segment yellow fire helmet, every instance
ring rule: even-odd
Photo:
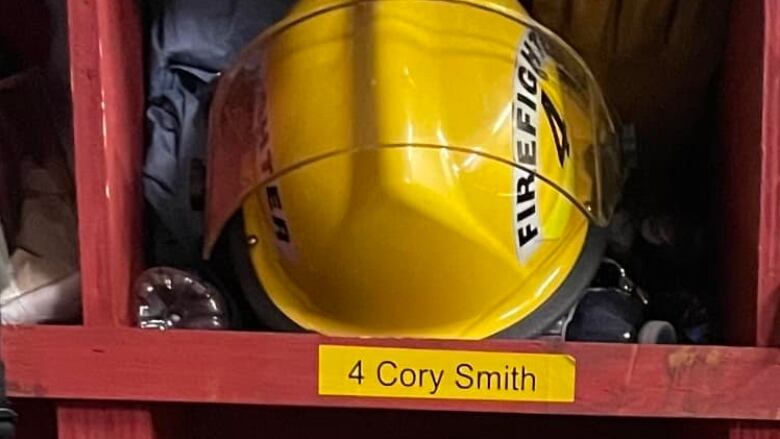
[[[527,337],[540,333],[575,304],[598,267],[605,245],[605,229],[622,185],[621,157],[615,127],[596,82],[580,57],[562,40],[533,21],[514,0],[301,0],[288,17],[258,37],[221,78],[211,109],[205,251],[207,256],[228,223],[240,281],[256,313],[270,327],[282,330],[311,330],[329,335],[477,339],[493,336]]]

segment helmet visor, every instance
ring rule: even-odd
[[[323,3],[320,7],[296,12],[260,36],[243,52],[235,66],[222,76],[211,110],[206,245],[207,254],[223,227],[253,189],[266,187],[300,170],[339,156],[380,157],[383,151],[406,151],[393,167],[361,160],[361,179],[417,181],[434,186],[447,173],[462,175],[484,163],[502,166],[509,177],[488,190],[507,196],[515,205],[512,214],[523,230],[540,230],[540,236],[555,234],[573,209],[593,224],[606,226],[615,207],[623,181],[621,155],[615,125],[599,87],[583,61],[563,40],[519,11],[486,2],[466,0],[355,0]],[[426,151],[436,151],[436,157],[450,157],[432,174],[428,163],[434,155]],[[483,189],[495,179],[484,178],[476,183]],[[313,184],[333,184],[324,180]]]

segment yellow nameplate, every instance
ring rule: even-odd
[[[413,349],[320,345],[319,350],[319,395],[421,398],[499,400],[546,402],[573,402],[575,394],[575,359],[567,355]]]

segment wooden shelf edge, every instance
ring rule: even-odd
[[[780,420],[780,349],[561,343],[495,340],[476,342],[448,341],[337,339],[305,334],[180,331],[159,332],[130,329],[48,326],[24,327],[3,327],[0,336],[3,358],[6,363],[8,391],[11,397],[87,400],[106,400],[373,408],[425,410],[623,416]],[[325,397],[317,395],[317,348],[323,342],[339,344],[494,351],[564,353],[577,359],[576,401],[569,404],[553,404],[382,398]]]

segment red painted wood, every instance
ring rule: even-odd
[[[144,94],[143,79],[145,75],[141,31],[140,2],[129,1],[99,0],[98,7],[99,38],[102,56],[100,68],[105,106],[104,119],[104,148],[106,153],[107,185],[109,189],[105,196],[109,204],[107,221],[109,229],[107,255],[111,262],[109,266],[111,288],[102,292],[113,296],[113,314],[122,322],[135,322],[134,313],[131,309],[129,289],[134,279],[141,271],[142,239],[141,234],[143,205],[140,180],[144,143],[144,127],[143,122]]]
[[[143,70],[142,43],[138,2],[102,0],[68,0],[70,52],[78,209],[80,224],[80,241],[84,324],[94,327],[126,326],[132,323],[129,288],[133,278],[141,269],[141,198],[139,181],[143,148],[142,144]],[[158,437],[152,422],[152,411],[146,406],[111,405],[61,402],[57,407],[59,437],[71,439],[94,438],[149,439]]]
[[[722,191],[715,216],[720,219],[717,236],[721,237],[717,265],[724,280],[722,287],[727,340],[731,343],[747,345],[780,345],[780,236],[780,128],[777,123],[780,117],[780,5],[774,0],[747,2],[733,2],[729,44],[725,55],[721,120],[722,134],[722,149],[718,151],[718,162],[722,164],[723,174],[718,176]]]
[[[780,118],[780,6],[775,0],[766,0],[762,2],[734,2],[733,7],[736,23],[732,32],[735,42],[732,54],[734,58],[739,57],[739,46],[751,52],[740,61],[735,69],[737,75],[748,72],[747,81],[755,81],[757,67],[748,60],[761,48],[761,58],[763,70],[761,81],[762,91],[761,112],[761,150],[760,215],[757,231],[759,242],[757,249],[757,290],[755,303],[750,302],[751,294],[733,298],[745,300],[742,306],[754,307],[755,312],[741,322],[743,341],[753,339],[758,346],[780,345],[780,128],[777,123]],[[729,437],[733,439],[767,439],[780,438],[780,427],[778,423],[734,422],[730,427]],[[735,143],[729,146],[751,146],[746,142],[753,141],[756,134],[754,122],[740,131],[747,136],[745,143]],[[763,33],[759,36],[749,32],[758,23],[763,23]],[[737,312],[741,308],[731,309],[733,322],[747,315]],[[732,195],[739,197],[739,182],[734,180]],[[755,179],[757,174],[747,175],[755,170],[744,171],[748,179]],[[751,97],[749,107],[755,111],[756,103]],[[741,118],[748,119],[750,113],[745,113]],[[738,99],[744,96],[732,96]],[[747,281],[744,286],[749,288]]]
[[[136,2],[114,2],[107,0],[69,0],[81,244],[86,324],[106,328],[15,328],[4,331],[2,340],[13,395],[24,397],[155,401],[179,401],[439,410],[775,419],[779,418],[780,355],[777,350],[607,345],[548,344],[495,341],[477,343],[376,341],[384,345],[565,352],[578,358],[578,398],[574,405],[551,405],[341,398],[321,398],[316,395],[316,348],[322,337],[303,335],[181,332],[163,334],[107,327],[131,323],[128,288],[140,261],[140,183],[143,89]],[[720,273],[726,275],[725,289],[734,342],[754,343],[777,335],[777,246],[769,247],[775,234],[777,195],[776,187],[766,188],[777,174],[776,128],[767,126],[778,99],[761,98],[761,79],[774,78],[771,68],[761,70],[762,33],[753,31],[762,20],[759,2],[736,2],[733,36],[729,57],[736,67],[726,73],[724,112],[724,203]],[[156,437],[162,424],[170,431],[165,437],[219,437],[188,429],[188,435],[176,435],[177,416],[161,417],[147,406],[66,402],[57,409],[61,438]],[[315,434],[319,431],[297,410],[290,411],[289,423],[276,422],[278,436],[284,435],[284,423]],[[751,437],[773,428],[772,424],[735,423],[731,436]],[[457,423],[454,416],[441,423],[455,426],[450,431],[487,431],[491,422]],[[319,424],[336,432],[340,417],[330,412],[321,412]],[[245,415],[251,431],[263,431],[263,418]],[[610,429],[579,422],[578,429],[609,434]],[[215,425],[234,408],[212,411]],[[396,413],[384,426],[408,421],[409,417]],[[429,413],[415,418],[423,431],[431,418]],[[500,419],[501,431],[522,426]],[[236,428],[232,437],[241,437],[248,429]],[[367,419],[359,415],[345,416],[354,421]],[[763,50],[766,65],[773,62]],[[649,424],[637,423],[636,428],[644,429]],[[361,430],[370,435],[371,424]],[[667,437],[671,433],[649,429]],[[206,415],[186,409],[184,413]],[[556,418],[549,425],[562,425]]]
[[[764,5],[765,18],[763,96],[763,145],[762,178],[759,264],[757,341],[759,346],[773,345],[780,346],[780,121],[780,4],[773,0],[765,0]]]
[[[713,238],[718,239],[715,265],[718,269],[714,271],[721,279],[719,292],[722,296],[725,330],[727,342],[744,345],[754,345],[756,340],[757,308],[759,225],[761,182],[762,71],[763,17],[761,2],[756,1],[732,3],[728,44],[725,55],[720,117],[720,142],[715,143],[720,147],[713,155],[716,159],[718,173],[712,182],[718,193],[712,213],[717,228]]]
[[[68,4],[71,54],[77,191],[79,211],[84,320],[86,325],[128,325],[131,321],[129,286],[140,268],[141,246],[141,198],[139,181],[142,150],[143,67],[138,2],[101,0],[70,0]]]
[[[592,344],[549,344],[540,342],[490,341],[477,342],[328,339],[319,336],[228,332],[175,331],[163,333],[130,329],[59,327],[18,327],[5,329],[2,338],[3,351],[8,363],[8,384],[11,395],[21,397],[110,400],[207,402],[269,405],[327,406],[438,410],[633,416],[734,418],[745,419],[780,419],[780,349]],[[577,385],[576,402],[572,404],[542,404],[428,400],[323,397],[317,395],[317,349],[321,341],[365,345],[562,353],[573,355],[577,361]]]
[[[156,439],[160,438],[155,432],[152,415],[146,407],[135,407],[128,405],[118,405],[103,403],[80,403],[60,403],[57,412],[57,423],[59,439]]]
[[[69,41],[75,151],[75,169],[77,188],[83,305],[86,321],[93,322],[100,317],[111,322],[111,301],[105,291],[111,291],[108,273],[108,265],[103,240],[94,238],[107,236],[107,205],[104,191],[106,175],[103,145],[99,62],[98,37],[95,0],[68,1],[69,31]],[[99,312],[93,311],[102,309],[109,312]]]

